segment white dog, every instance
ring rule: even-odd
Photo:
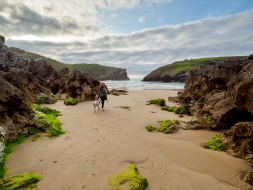
[[[97,95],[95,98],[95,101],[93,102],[94,110],[94,114],[96,111],[96,106],[98,109],[99,112],[99,105],[101,101],[98,97]]]

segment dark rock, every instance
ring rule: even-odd
[[[252,161],[253,155],[253,122],[239,122],[234,125],[230,130],[223,135],[222,139],[225,149],[225,151],[229,153],[230,155],[250,161]]]
[[[249,60],[253,59],[253,54],[250,54],[248,57]]]
[[[179,100],[180,104],[186,106],[188,111],[194,118],[189,125],[190,129],[193,126],[196,128],[231,128],[235,123],[245,121],[253,121],[253,98],[251,90],[253,86],[253,81],[251,76],[253,72],[253,60],[242,60],[238,58],[231,58],[221,62],[220,62],[215,65],[202,65],[197,69],[190,72],[188,77],[186,80],[184,93],[180,95]],[[205,122],[204,116],[210,118]],[[192,125],[193,121],[195,125]]]
[[[0,36],[0,43],[1,41],[4,45],[5,41],[5,37],[1,35]]]
[[[31,127],[35,127],[41,130],[45,130],[45,127],[35,120],[34,119],[34,113],[31,108],[31,104],[41,100],[45,103],[54,103],[56,99],[54,94],[66,93],[67,97],[71,96],[75,98],[79,101],[93,99],[97,93],[99,81],[87,76],[81,72],[74,71],[70,76],[67,68],[63,68],[61,71],[57,72],[42,59],[37,59],[29,58],[25,55],[20,55],[12,51],[1,42],[0,43],[0,84],[1,88],[0,97],[0,125],[6,132],[6,140],[13,140],[20,134],[27,132]]]

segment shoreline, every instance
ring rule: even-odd
[[[167,105],[174,106],[178,104],[167,101],[169,96],[176,96],[178,90],[129,90],[128,95],[122,95],[118,96],[108,95],[108,103],[105,101],[105,112],[100,111],[93,114],[92,101],[87,101],[81,102],[74,106],[65,106],[61,100],[55,104],[49,105],[45,105],[62,112],[63,116],[58,117],[63,123],[63,129],[67,131],[65,135],[52,139],[44,137],[35,142],[27,141],[17,146],[14,152],[9,157],[6,163],[8,169],[7,176],[30,172],[34,172],[42,174],[43,178],[38,185],[38,190],[63,189],[109,189],[106,183],[107,177],[112,174],[119,171],[128,163],[135,163],[141,175],[147,179],[149,183],[147,190],[160,189],[247,189],[253,189],[253,187],[242,181],[242,177],[246,172],[251,170],[250,164],[244,160],[233,157],[224,152],[218,152],[205,149],[201,146],[211,139],[219,131],[206,131],[202,130],[192,131],[185,131],[181,129],[173,134],[151,133],[144,129],[146,125],[156,125],[158,120],[175,119],[182,121],[190,121],[192,117],[188,116],[180,118],[174,113],[161,110],[158,106],[152,105],[146,105],[147,100],[159,98],[164,98]],[[129,110],[120,109],[119,106],[130,106]]]

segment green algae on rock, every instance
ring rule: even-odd
[[[111,189],[112,190],[144,190],[148,185],[147,179],[139,175],[138,170],[135,164],[129,164],[124,171],[121,172],[112,176],[108,177],[108,184],[110,185]]]
[[[51,135],[54,136],[60,136],[60,135],[65,133],[66,132],[61,129],[62,124],[58,118],[55,117],[62,115],[61,114],[59,111],[46,107],[42,108],[38,105],[36,104],[32,104],[32,108],[35,112],[35,119],[42,123],[46,128],[46,132]]]
[[[204,145],[204,148],[206,148],[217,151],[221,151],[224,150],[224,146],[222,141],[221,136],[220,134],[216,134],[212,139],[213,140],[211,140]]]
[[[130,107],[126,106],[119,106],[120,108],[125,109],[130,109]]]
[[[70,97],[64,100],[64,102],[65,105],[76,105],[77,103],[77,102],[74,98]]]
[[[176,114],[186,114],[187,112],[185,107],[180,107],[174,106],[172,107],[168,106],[164,106],[160,109],[165,110],[166,110],[170,112],[174,112]]]
[[[21,174],[14,176],[3,178],[2,182],[0,185],[1,189],[4,190],[17,190],[15,189],[24,190],[28,190],[37,189],[37,183],[42,179],[41,175],[33,173],[28,173],[26,174]]]
[[[147,125],[146,127],[147,131],[152,132],[153,131],[157,131],[158,129],[157,128],[150,125]]]
[[[245,178],[244,181],[251,185],[253,185],[253,171],[252,171],[248,172],[248,173]]]
[[[165,100],[161,98],[157,98],[159,99],[152,99],[148,101],[147,102],[148,106],[150,104],[155,104],[159,106],[165,106],[166,104],[165,105]]]

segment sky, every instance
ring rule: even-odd
[[[101,65],[110,66],[127,69],[128,75],[146,75],[157,68],[180,60],[205,57],[246,55],[253,54],[253,0],[70,0],[42,0],[0,0],[0,34],[6,37],[5,44],[10,47],[15,47],[46,56],[65,63],[97,63]]]

